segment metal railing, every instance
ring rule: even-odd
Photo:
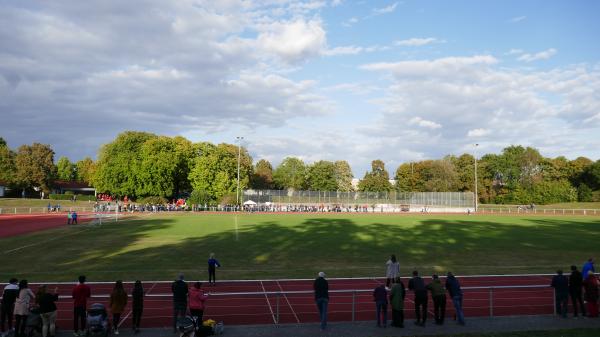
[[[479,213],[499,214],[525,214],[548,215],[600,215],[600,209],[559,209],[537,208],[532,209],[523,207],[493,207],[481,206],[477,209]]]
[[[95,208],[91,207],[85,207],[75,206],[61,205],[59,209],[55,209],[53,204],[52,210],[48,210],[48,206],[28,207],[6,207],[0,206],[0,214],[43,214],[41,213],[50,214],[61,214],[68,211],[87,212],[93,212]]]

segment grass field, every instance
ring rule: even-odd
[[[282,215],[244,214],[167,214],[163,215],[140,215],[133,219],[95,227],[85,226],[61,228],[20,236],[0,239],[0,280],[15,276],[33,281],[72,281],[80,274],[87,274],[91,281],[109,281],[117,279],[172,280],[180,270],[186,273],[188,279],[206,279],[206,260],[210,252],[215,252],[223,266],[217,273],[217,278],[228,279],[299,278],[311,278],[320,270],[326,271],[330,277],[384,276],[385,262],[391,253],[395,253],[399,259],[403,276],[416,268],[427,274],[451,270],[458,274],[553,273],[558,267],[567,270],[571,264],[581,265],[588,256],[599,256],[600,217],[543,217],[440,215],[413,215],[289,214]]]

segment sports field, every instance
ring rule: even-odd
[[[311,278],[319,271],[325,271],[331,277],[354,277],[383,276],[388,255],[395,252],[401,264],[401,273],[405,276],[416,267],[425,275],[451,270],[460,275],[477,274],[550,273],[559,268],[567,269],[572,264],[580,265],[588,256],[599,256],[600,217],[545,216],[439,215],[404,215],[338,214],[180,214],[137,215],[126,220],[94,226],[84,225],[55,228],[23,235],[0,238],[1,260],[0,280],[15,276],[33,281],[72,281],[80,274],[87,274],[89,281],[141,280],[170,280],[183,271],[188,279],[206,279],[206,262],[209,252],[215,252],[223,267],[217,271],[217,279],[272,279]],[[15,221],[0,217],[0,226],[10,226]]]

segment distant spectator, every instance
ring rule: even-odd
[[[176,281],[172,282],[173,303],[174,307],[173,318],[173,322],[174,332],[177,333],[177,321],[179,317],[185,317],[187,309],[188,286],[184,279],[184,275],[181,273]]]
[[[30,306],[31,302],[35,299],[34,293],[28,288],[28,284],[27,280],[21,280],[19,283],[19,293],[17,298],[15,302],[14,312],[15,316],[15,337],[25,337],[25,332],[27,317],[30,313]]]
[[[392,326],[403,328],[404,326],[404,311],[405,287],[400,277],[396,277],[392,286],[390,294],[390,299],[392,310]]]
[[[396,279],[399,275],[400,271],[400,267],[395,255],[391,254],[390,258],[386,263],[386,287],[390,287],[391,282]]]
[[[325,277],[325,272],[319,272],[317,277],[314,282],[313,287],[315,295],[315,300],[318,308],[320,321],[320,326],[321,330],[325,330],[327,326],[327,311],[329,299],[328,288],[328,283]]]
[[[569,294],[572,300],[573,309],[574,313],[574,317],[578,317],[578,303],[582,313],[582,316],[586,316],[586,312],[585,307],[583,303],[582,292],[582,283],[583,279],[582,274],[578,271],[576,266],[572,264],[571,269],[571,273],[569,279]]]
[[[552,277],[551,287],[553,287],[555,292],[556,309],[557,315],[561,315],[563,318],[567,318],[568,296],[569,291],[568,282],[568,278],[563,275],[563,270],[558,270],[556,275]]]
[[[215,258],[215,254],[211,252],[208,261],[208,262],[209,284],[216,285],[216,267],[221,267],[219,261]],[[212,284],[211,282],[212,279]]]
[[[453,274],[452,272],[448,272],[447,275],[445,286],[452,300],[455,310],[457,322],[461,325],[465,325],[465,321],[463,309],[463,295],[461,287],[459,282]]]
[[[415,324],[424,327],[427,317],[427,291],[423,279],[418,275],[418,271],[413,271],[413,277],[409,281],[408,286],[409,290],[414,292],[415,313],[416,319]]]
[[[140,333],[140,326],[141,318],[143,311],[144,296],[145,294],[141,281],[137,280],[134,285],[132,293],[132,328],[135,334]]]
[[[71,211],[68,211],[67,214],[67,223],[69,226],[72,222],[72,215]]]
[[[110,296],[109,303],[113,317],[113,333],[117,336],[119,333],[118,327],[119,329],[120,318],[123,311],[127,303],[128,298],[127,294],[124,289],[122,281],[118,280],[115,284]]]
[[[599,288],[598,290],[599,284],[598,279],[591,270],[588,272],[588,276],[583,283],[585,291],[585,300],[587,304],[588,317],[598,317],[598,310]]]
[[[74,335],[78,336],[82,335],[86,327],[86,317],[87,299],[91,297],[91,290],[85,283],[87,278],[83,275],[78,278],[79,283],[73,288],[72,293],[73,302],[74,310],[74,317],[73,321],[74,327]],[[80,326],[81,330],[78,330]]]
[[[42,320],[42,336],[45,337],[51,336],[55,336],[55,331],[57,315],[57,309],[56,302],[59,298],[57,291],[59,290],[56,286],[53,293],[48,293],[46,285],[42,285],[38,290],[36,297],[36,301],[39,306],[39,309]]]
[[[375,288],[373,292],[373,296],[376,306],[376,325],[379,327],[383,326],[384,328],[387,327],[387,307],[388,303],[386,287],[382,284],[381,284]]]
[[[78,224],[77,219],[78,219],[78,215],[76,211],[73,211],[71,215],[72,217],[72,224],[74,225]]]
[[[208,296],[201,288],[201,283],[196,281],[194,285],[189,291],[189,304],[190,312],[191,316],[197,317],[199,321],[202,321],[203,315],[205,308],[205,302],[208,298]]]
[[[446,302],[445,290],[438,276],[434,274],[432,277],[432,282],[428,284],[426,288],[431,292],[431,294],[434,306],[434,315],[436,324],[441,325],[444,323]]]
[[[13,322],[14,306],[16,299],[19,295],[19,291],[18,280],[15,278],[11,278],[8,284],[4,287],[0,309],[0,329],[3,336],[5,336],[9,333],[5,329],[5,323],[8,323],[8,331],[12,330],[13,326]]]
[[[584,281],[587,278],[589,274],[589,271],[593,271],[591,272],[595,273],[594,263],[594,259],[591,257],[590,257],[587,262],[584,263],[581,273],[582,273]]]

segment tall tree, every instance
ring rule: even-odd
[[[456,173],[455,166],[449,158],[433,161],[427,176],[425,176],[425,190],[429,192],[440,192],[457,191],[459,183],[458,174]]]
[[[77,181],[84,182],[88,184],[91,184],[95,173],[96,165],[90,157],[86,157],[76,163]]]
[[[256,189],[262,190],[267,189],[273,189],[273,169],[271,163],[264,159],[260,159],[256,164],[252,181],[252,187]]]
[[[7,184],[11,184],[14,182],[16,170],[15,161],[15,154],[7,145],[3,138],[0,137],[0,182]]]
[[[327,161],[317,161],[308,167],[307,174],[307,181],[309,184],[308,189],[315,191],[334,191],[338,190],[338,182],[337,184],[335,165],[333,162]]]
[[[58,160],[57,165],[57,179],[65,181],[72,181],[76,180],[77,174],[76,165],[72,163],[68,158],[63,156]]]
[[[159,136],[147,140],[142,144],[140,149],[141,159],[137,172],[139,180],[139,185],[135,186],[135,194],[138,196],[157,196],[167,198],[175,194],[177,182],[176,181],[177,168],[179,163],[179,159],[176,149],[176,142],[171,138],[163,136]]]
[[[391,191],[392,187],[391,183],[389,181],[389,173],[385,169],[385,164],[380,160],[373,160],[372,163],[372,168],[371,172],[366,172],[364,177],[359,183],[357,188],[361,191],[368,192],[382,192]]]
[[[353,190],[352,181],[353,177],[354,177],[350,166],[348,162],[344,160],[339,160],[334,163],[335,167],[335,174],[337,182],[338,190],[344,192],[349,192]]]
[[[282,162],[275,170],[273,174],[273,179],[276,186],[281,189],[288,189],[301,190],[307,188],[306,175],[306,167],[304,163],[301,159],[293,157],[286,157]]]
[[[582,182],[593,190],[600,190],[600,159],[592,164],[586,167],[582,175]]]
[[[15,178],[17,185],[23,188],[39,188],[45,192],[49,192],[51,184],[56,175],[56,168],[54,164],[54,152],[49,145],[37,143],[33,143],[31,146],[27,145],[23,145],[19,147],[15,158],[16,173]]]

